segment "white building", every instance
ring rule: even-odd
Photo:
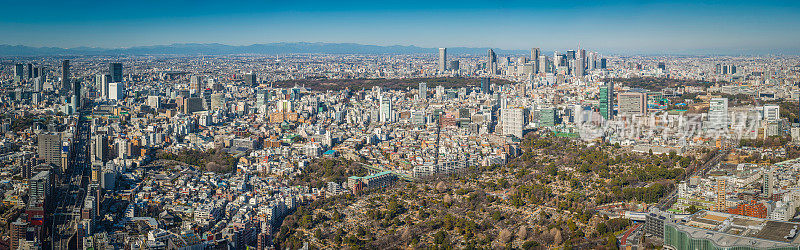
[[[502,134],[507,135],[513,135],[519,138],[523,138],[523,133],[524,127],[526,123],[526,109],[518,107],[514,107],[510,108],[505,108],[501,109]]]
[[[712,98],[710,101],[710,106],[708,114],[709,118],[708,123],[708,129],[726,129],[728,124],[728,98]]]
[[[122,83],[117,82],[113,82],[108,84],[109,85],[108,90],[108,99],[113,100],[123,100],[124,98],[124,84]]]

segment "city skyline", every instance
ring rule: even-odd
[[[548,51],[580,46],[606,53],[633,54],[798,54],[800,47],[794,41],[800,39],[800,34],[787,31],[800,24],[799,3],[784,1],[764,1],[753,3],[743,1],[665,2],[593,2],[585,1],[562,3],[536,1],[528,3],[483,1],[418,3],[398,2],[371,3],[363,2],[330,3],[309,1],[293,3],[280,2],[254,3],[245,1],[221,3],[206,1],[191,4],[179,1],[158,2],[159,8],[152,8],[154,3],[131,3],[119,2],[104,4],[91,1],[82,3],[68,3],[52,2],[34,5],[21,2],[7,3],[8,8],[19,10],[0,18],[0,44],[66,48],[85,47],[115,48],[190,43],[218,43],[236,46],[280,42],[356,43],[382,46],[411,45],[428,48],[449,47],[487,47],[518,50],[540,47]]]

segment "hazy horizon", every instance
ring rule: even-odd
[[[285,42],[355,43],[384,46],[411,45],[427,48],[440,47],[488,47],[512,50],[524,50],[535,47],[551,50],[580,47],[598,51],[625,54],[798,54],[800,50],[800,33],[791,31],[800,24],[800,3],[792,1],[580,1],[564,2],[542,1],[439,1],[435,2],[409,1],[372,2],[368,1],[332,2],[318,1],[272,1],[262,2],[240,1],[145,1],[136,2],[66,1],[25,2],[19,1],[6,3],[7,9],[15,10],[0,18],[0,44],[66,48],[86,47],[115,48],[192,43],[216,43],[236,46]]]

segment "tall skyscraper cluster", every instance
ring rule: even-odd
[[[484,72],[489,75],[507,74],[510,72],[517,72],[528,75],[535,75],[547,73],[552,73],[556,75],[573,76],[581,77],[587,75],[587,71],[602,69],[606,69],[606,61],[603,57],[598,60],[597,54],[593,52],[589,52],[584,49],[573,50],[569,50],[564,53],[554,52],[552,59],[543,54],[541,48],[531,48],[530,53],[530,57],[522,57],[517,60],[511,60],[511,57],[503,57],[503,60],[498,61],[497,55],[493,49],[489,49]],[[516,62],[515,66],[512,62]]]

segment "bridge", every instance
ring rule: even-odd
[[[409,176],[404,174],[400,174],[394,171],[384,169],[377,166],[365,164],[364,163],[356,162],[358,164],[362,167],[372,172],[378,173],[381,172],[388,171],[392,172],[392,174],[403,180],[413,182],[419,180],[411,176]]]

